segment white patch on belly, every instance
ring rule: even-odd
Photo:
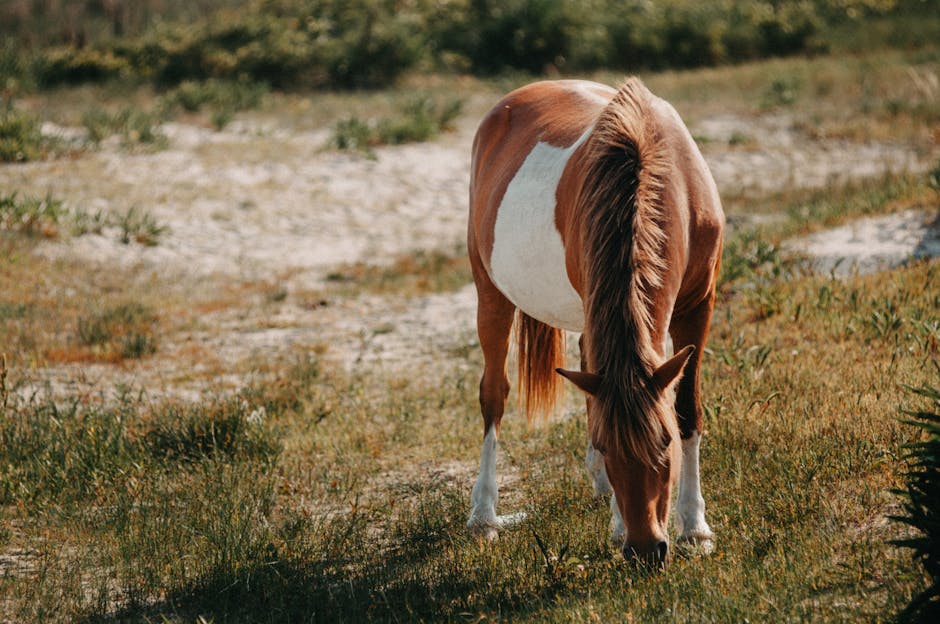
[[[508,186],[498,210],[494,232],[494,244],[490,262],[492,279],[502,293],[528,315],[551,326],[579,332],[584,329],[583,303],[568,279],[565,262],[565,253],[560,234],[555,224],[556,190],[569,158],[591,133],[592,126],[571,146],[563,148],[540,142],[534,146]]]

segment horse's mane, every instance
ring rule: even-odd
[[[662,190],[669,163],[651,111],[651,94],[638,78],[629,78],[601,113],[586,146],[587,170],[578,202],[578,213],[585,215],[583,241],[587,262],[585,271],[588,371],[602,375],[603,383],[592,399],[597,402],[590,425],[592,438],[600,447],[625,453],[654,468],[662,463],[670,423],[652,379],[658,360],[651,341],[652,322],[650,292],[662,284],[664,268],[662,249],[665,238],[662,222]]]

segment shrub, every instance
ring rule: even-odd
[[[462,110],[462,102],[456,98],[442,103],[428,97],[416,97],[403,106],[398,116],[376,121],[364,121],[354,116],[343,119],[336,123],[331,141],[332,145],[339,149],[350,149],[370,152],[371,148],[380,145],[396,145],[405,143],[426,141],[442,131],[452,129],[452,123]]]
[[[160,131],[159,126],[161,116],[158,112],[126,108],[113,114],[101,109],[93,109],[83,114],[82,122],[88,133],[89,140],[96,144],[115,134],[120,134],[124,147],[132,147],[138,145],[145,145],[154,148],[163,148],[166,143],[166,136]]]
[[[230,81],[212,79],[203,82],[191,81],[185,81],[164,96],[162,104],[165,109],[171,109],[178,106],[189,112],[196,112],[208,106],[217,109],[235,111],[256,108],[260,105],[263,97],[269,90],[265,83]]]
[[[300,2],[285,0],[257,0],[241,11],[222,11],[191,24],[171,23],[157,25],[139,38],[108,41],[89,49],[64,48],[45,52],[37,66],[41,84],[49,85],[79,80],[98,81],[129,73],[165,85],[175,85],[188,80],[224,79],[267,83],[279,88],[334,86],[375,86],[387,84],[417,62],[422,45],[414,10],[403,9],[393,0],[327,0],[316,2]]]
[[[940,387],[926,385],[919,388],[909,388],[913,393],[929,399],[931,407],[924,410],[903,412],[910,418],[906,422],[920,431],[921,440],[908,445],[908,470],[906,474],[906,488],[897,492],[904,498],[903,507],[905,515],[894,518],[915,528],[916,535],[908,539],[898,540],[896,544],[912,549],[915,559],[919,560],[931,580],[930,585],[915,597],[899,617],[899,621],[914,622],[940,622]]]
[[[31,115],[15,108],[11,102],[7,101],[0,106],[0,162],[19,162],[33,160],[41,157],[45,148],[45,141],[41,133],[39,121]]]

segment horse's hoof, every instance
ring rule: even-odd
[[[498,539],[499,535],[499,531],[519,524],[527,517],[525,512],[518,512],[518,513],[496,516],[488,520],[472,518],[467,525],[472,534],[491,541]]]
[[[709,555],[713,553],[715,548],[712,534],[704,535],[692,534],[692,535],[680,537],[677,541],[677,547],[678,551],[687,556],[704,555]]]

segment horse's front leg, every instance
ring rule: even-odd
[[[595,499],[612,494],[612,488],[607,476],[603,455],[594,448],[590,440],[588,440],[585,458],[585,466],[592,484]]]
[[[689,314],[673,323],[670,331],[675,345],[694,344],[696,348],[685,368],[685,372],[677,387],[676,404],[682,449],[682,461],[676,505],[676,519],[680,533],[679,542],[699,546],[709,553],[713,548],[714,535],[705,518],[705,504],[701,489],[700,466],[700,448],[703,426],[703,413],[698,389],[700,365],[714,301],[714,293]]]
[[[593,443],[588,439],[585,457],[585,466],[592,485],[595,499],[610,496],[610,505],[611,513],[610,532],[611,540],[618,548],[622,547],[626,537],[626,529],[607,475],[603,454],[593,447]],[[581,370],[586,372],[586,362],[584,346],[584,339],[583,334],[579,339],[579,346],[581,362]],[[590,408],[586,411],[590,415]],[[586,400],[590,402],[590,396]]]

